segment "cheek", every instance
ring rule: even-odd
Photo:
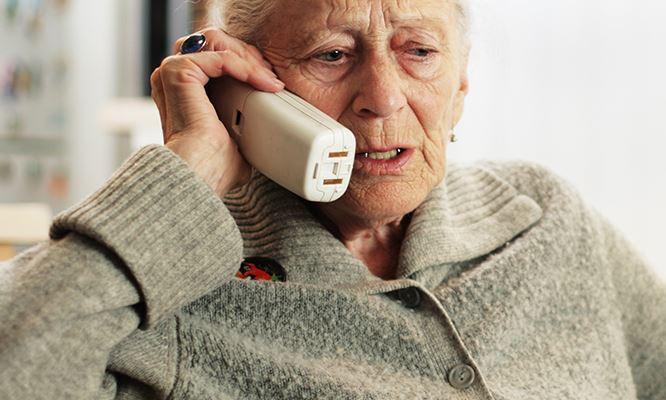
[[[350,102],[349,97],[349,91],[347,87],[343,82],[339,82],[326,84],[311,78],[308,74],[304,74],[299,66],[295,65],[291,68],[285,69],[278,71],[278,76],[285,84],[286,89],[294,93],[336,120],[342,115]]]
[[[442,135],[446,135],[448,131],[446,127],[451,114],[450,106],[451,102],[451,91],[441,85],[417,85],[411,92],[409,96],[409,104],[425,135],[425,140],[433,142],[441,142]]]
[[[424,133],[421,150],[423,159],[426,165],[423,171],[428,171],[428,180],[432,179],[432,183],[438,182],[444,177],[446,162],[446,152],[452,117],[452,113],[453,85],[449,82],[439,82],[435,84],[419,85],[410,97],[412,99],[410,105]]]

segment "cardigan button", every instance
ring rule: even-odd
[[[405,307],[412,309],[417,308],[421,303],[421,295],[419,289],[415,287],[407,287],[398,290],[398,299],[403,303]]]
[[[450,385],[457,389],[461,390],[470,387],[473,383],[475,378],[475,374],[474,369],[470,366],[466,364],[459,364],[452,368],[449,373],[448,377]]]

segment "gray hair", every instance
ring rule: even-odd
[[[217,26],[222,28],[230,34],[248,43],[256,45],[259,39],[259,27],[263,25],[274,9],[277,2],[273,0],[207,0],[206,7],[207,12],[206,21],[207,25]],[[458,29],[462,42],[462,54],[465,58],[468,56],[471,43],[470,38],[470,9],[468,0],[453,0],[458,18]]]

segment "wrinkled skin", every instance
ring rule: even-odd
[[[412,157],[398,170],[366,169],[358,156],[349,189],[340,200],[327,204],[309,203],[317,217],[374,275],[387,279],[393,278],[409,215],[444,177],[446,166],[446,148],[451,130],[460,119],[468,86],[466,71],[467,63],[452,0],[275,0],[275,12],[258,33],[257,48],[216,28],[204,29],[207,44],[201,52],[182,55],[178,51],[186,36],[176,42],[173,55],[164,59],[151,76],[151,94],[160,112],[165,146],[181,158],[220,197],[249,179],[251,169],[217,116],[216,105],[224,100],[224,93],[215,89],[215,78],[229,75],[260,90],[274,92],[287,87],[351,129],[357,140],[357,152],[407,148]]]
[[[348,190],[342,198],[332,203],[313,205],[326,226],[377,276],[388,278],[393,276],[407,221],[404,217],[418,207],[430,192],[446,175],[446,150],[451,131],[459,121],[468,89],[467,64],[456,22],[457,15],[451,3],[441,0],[281,0],[280,4],[260,34],[257,45],[287,88],[310,102],[347,127],[355,134],[358,149],[367,149],[407,147],[415,149],[414,155],[399,174],[364,173],[355,169]]]

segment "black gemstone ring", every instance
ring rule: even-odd
[[[181,45],[181,53],[183,54],[196,53],[202,50],[206,43],[206,37],[202,34],[193,34],[186,39]]]

